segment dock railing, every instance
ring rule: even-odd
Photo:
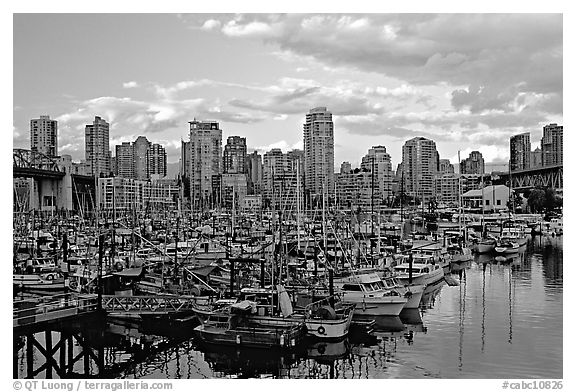
[[[60,294],[52,296],[46,296],[38,298],[33,298],[15,301],[13,303],[13,327],[23,326],[45,321],[50,321],[89,312],[96,311],[98,304],[97,295],[93,294],[85,294],[70,293],[66,294]]]

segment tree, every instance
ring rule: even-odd
[[[541,189],[533,189],[535,190],[531,191],[528,197],[528,205],[530,209],[530,211],[535,212],[541,213],[544,207],[545,201],[545,191]]]
[[[555,190],[552,188],[547,188],[544,192],[544,207],[546,211],[552,211],[559,207],[562,207],[563,203],[563,202],[562,198],[557,195]]]

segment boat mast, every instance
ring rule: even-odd
[[[300,213],[301,215],[300,206],[300,174],[299,170],[300,164],[300,158],[298,158],[297,165],[296,164],[297,180],[297,212],[297,249],[299,253],[300,247]]]

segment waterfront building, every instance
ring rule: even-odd
[[[246,173],[246,157],[247,153],[246,138],[238,136],[231,136],[227,138],[227,142],[224,148],[223,163],[223,173],[237,174],[240,173]]]
[[[246,160],[246,168],[248,188],[248,194],[253,195],[262,193],[262,186],[263,178],[262,157],[256,150],[252,153],[247,155]]]
[[[212,121],[200,121],[194,120],[189,122],[190,138],[190,157],[189,161],[190,169],[190,196],[192,203],[192,207],[199,208],[212,206],[216,203],[213,198],[212,177],[221,173],[222,165],[222,132],[218,122]]]
[[[503,185],[491,185],[485,187],[482,189],[476,189],[468,191],[462,195],[463,204],[465,208],[472,209],[478,211],[482,210],[482,204],[484,204],[484,212],[495,212],[507,209],[507,206],[511,192],[507,186]]]
[[[334,188],[334,130],[332,118],[332,113],[328,111],[326,107],[317,107],[310,110],[306,117],[306,121],[303,127],[304,151],[304,170],[305,186],[306,192],[313,197],[322,195],[325,191],[328,195]]]
[[[469,157],[465,159],[460,162],[460,174],[485,174],[485,166],[484,159],[482,155],[479,151],[472,151],[469,155]]]
[[[563,126],[559,126],[555,123],[547,125],[543,127],[543,136],[541,140],[542,160],[542,166],[559,165],[563,163]]]
[[[439,172],[443,174],[455,173],[454,165],[450,163],[450,159],[440,159],[439,162]]]
[[[530,162],[530,154],[531,150],[530,137],[530,132],[520,134],[510,137],[510,171],[524,170],[529,168]]]
[[[460,205],[461,179],[461,175],[453,173],[439,173],[435,178],[435,186],[436,200],[438,204],[451,207],[456,207]]]
[[[111,211],[114,209],[119,212],[150,210],[160,210],[177,207],[177,199],[179,192],[179,188],[175,181],[167,182],[151,181],[117,177],[98,178],[97,202],[101,211]]]
[[[416,137],[409,140],[403,145],[402,152],[402,168],[404,176],[404,193],[417,198],[421,201],[427,202],[435,198],[435,193],[434,178],[439,169],[438,155],[435,142],[423,137]]]
[[[40,118],[30,120],[30,142],[31,150],[42,153],[50,157],[54,157],[58,156],[58,124],[56,120],[51,120],[49,115],[41,115]]]
[[[89,166],[90,175],[97,176],[110,174],[110,162],[109,139],[109,125],[105,120],[98,116],[95,116],[93,123],[85,126],[85,152],[86,162]]]

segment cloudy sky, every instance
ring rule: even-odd
[[[401,145],[408,139],[419,135],[435,140],[441,157],[456,163],[459,149],[463,159],[473,149],[481,151],[488,162],[507,162],[509,137],[515,133],[531,132],[533,149],[539,144],[543,126],[551,122],[562,124],[563,92],[563,20],[561,14],[213,14],[16,14],[13,19],[14,37],[14,147],[29,148],[29,120],[46,113],[59,122],[59,151],[77,160],[84,159],[84,128],[97,114],[111,123],[110,147],[143,134],[151,141],[166,145],[169,163],[179,161],[181,139],[188,140],[188,120],[219,120],[225,138],[231,135],[246,136],[249,148],[264,152],[273,147],[285,149],[302,148],[302,124],[308,109],[324,105],[333,113],[335,126],[335,166],[346,160],[356,166],[372,145],[385,145],[395,166],[401,159]]]

